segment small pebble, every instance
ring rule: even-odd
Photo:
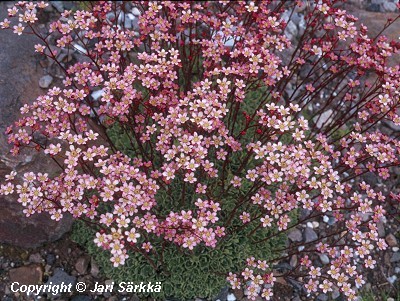
[[[46,263],[49,265],[53,265],[55,261],[58,256],[59,255],[55,256],[53,255],[55,254],[50,253],[48,255],[47,253],[46,259]]]
[[[233,294],[228,294],[227,299],[227,301],[235,301],[236,299],[235,295]]]
[[[136,16],[140,16],[141,14],[141,12],[135,7],[133,8],[132,9],[132,14]]]
[[[325,215],[323,217],[323,221],[326,223],[330,222],[329,221],[329,217]]]
[[[392,250],[394,252],[398,252],[399,251],[399,247],[393,247]]]
[[[34,253],[36,254],[32,254],[28,257],[30,258],[28,259],[30,263],[42,263],[42,258],[40,254],[38,253]]]
[[[49,75],[44,75],[46,76],[41,77],[39,81],[39,85],[40,87],[45,89],[49,88],[49,87],[51,84],[53,80],[53,77]]]
[[[318,235],[317,234],[312,228],[308,227],[307,227],[304,232],[304,238],[306,243],[317,240],[318,239]]]
[[[290,261],[290,266],[292,267],[296,267],[298,262],[297,256],[296,255],[292,255]]]
[[[291,230],[290,230],[288,234],[288,237],[291,241],[298,242],[302,241],[302,233],[299,229],[295,228]]]
[[[385,239],[387,243],[390,247],[394,247],[397,246],[398,243],[396,237],[391,233],[387,235]]]
[[[312,229],[314,227],[312,222],[307,222],[307,227]]]
[[[320,254],[319,257],[322,263],[325,265],[329,264],[330,261],[328,256],[325,254]]]
[[[312,222],[313,228],[318,228],[319,226],[319,222],[315,221]]]
[[[397,276],[396,275],[392,275],[394,276],[391,276],[387,278],[388,282],[392,284],[397,280]]]
[[[104,91],[102,90],[98,90],[94,91],[91,95],[92,97],[96,102],[104,93]]]

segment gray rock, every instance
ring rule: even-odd
[[[137,19],[136,18],[133,14],[129,13],[125,15],[124,24],[125,28],[129,29],[132,28],[133,20]]]
[[[314,230],[308,227],[306,227],[304,233],[304,238],[306,243],[311,242],[318,239],[318,236]]]
[[[294,41],[296,39],[298,32],[296,25],[291,21],[289,21],[285,29],[284,33],[285,35],[289,40]]]
[[[299,36],[302,36],[304,33],[306,29],[306,22],[304,16],[305,15],[301,15],[301,18],[298,24]]]
[[[97,264],[93,259],[92,257],[91,261],[90,266],[91,264],[90,273],[93,277],[97,278],[100,272],[99,268]]]
[[[302,234],[300,230],[296,228],[295,228],[291,230],[290,230],[288,234],[288,238],[292,241],[294,242],[298,242],[302,241]]]
[[[66,10],[70,10],[74,8],[76,5],[75,6],[75,1],[62,1],[63,3],[63,5]]]
[[[45,266],[45,273],[48,273],[46,274],[50,273],[51,269],[52,271],[52,266],[51,266],[47,264]]]
[[[13,124],[17,117],[17,113],[24,104],[33,102],[43,91],[38,84],[43,73],[41,68],[37,68],[37,60],[34,53],[34,45],[38,42],[36,37],[32,35],[25,35],[17,36],[10,31],[0,30],[0,37],[0,91],[0,180],[13,169],[20,174],[28,171],[37,172],[47,172],[51,178],[58,172],[56,165],[48,156],[34,152],[22,152],[20,156],[14,157],[9,154],[10,146],[4,133],[7,126]],[[28,218],[24,215],[22,205],[18,203],[16,195],[0,196],[0,243],[4,243],[25,248],[35,248],[45,243],[59,239],[63,234],[70,230],[72,223],[72,218],[68,217],[59,222],[51,220],[50,215],[45,213],[34,215]],[[0,20],[7,18],[7,3],[0,1]]]
[[[398,243],[396,237],[391,233],[387,235],[385,239],[387,243],[390,247],[394,247],[398,245]]]
[[[5,295],[11,295],[13,293],[8,285],[6,285],[4,292]],[[12,299],[10,300],[12,301]]]
[[[303,286],[302,282],[296,280],[292,278],[288,277],[287,280],[288,283],[293,286],[293,288],[297,291],[302,291]]]
[[[312,67],[308,62],[304,64],[300,67],[299,74],[299,75],[301,78],[305,78],[309,77],[310,73],[312,69]]]
[[[70,275],[61,269],[56,269],[53,275],[54,276],[49,277],[48,282],[47,280],[46,284],[50,284],[51,281],[52,285],[57,285],[57,284],[61,285],[63,283],[68,286],[70,283],[73,287],[75,285],[76,281],[76,277]],[[50,293],[48,293],[49,296],[54,297],[61,295],[59,294],[61,293],[56,294]]]
[[[388,282],[391,284],[395,283],[397,279],[397,276],[395,275],[391,275],[393,276],[387,277]]]
[[[75,268],[79,275],[81,275],[86,274],[87,270],[90,260],[91,259],[87,256],[80,256],[75,264]]]
[[[140,29],[139,24],[139,20],[140,19],[136,18],[132,20],[131,19],[133,30],[136,31],[136,34],[139,35],[138,30]]]
[[[91,93],[91,97],[96,101],[104,94],[104,91],[102,90],[97,90]]]
[[[314,122],[316,122],[316,126],[319,128],[321,128],[326,125],[331,121],[331,117],[333,117],[333,111],[330,109],[320,114],[315,117],[314,118]]]
[[[395,12],[397,9],[397,7],[395,3],[393,2],[389,2],[387,1],[383,3],[382,8],[385,10],[383,11],[390,12]]]
[[[227,297],[227,301],[235,301],[236,299],[235,295],[231,293],[232,294],[228,294]]]
[[[291,19],[294,23],[298,26],[298,25],[302,20],[303,18],[304,20],[304,15],[302,14],[297,13],[293,13]]]
[[[385,237],[385,230],[384,223],[382,221],[378,221],[377,224],[377,230],[379,237]]]
[[[46,257],[46,263],[49,265],[53,265],[56,259],[55,255],[51,253],[48,253]]]
[[[64,12],[64,6],[63,2],[65,1],[50,1],[51,5],[60,13]]]
[[[373,4],[378,4],[378,5],[382,4],[388,0],[371,0],[370,2]]]
[[[70,62],[72,59],[72,55],[71,51],[61,50],[59,54],[58,52],[57,58],[56,56],[57,61],[61,62],[65,61],[66,62]]]
[[[45,13],[46,12],[49,13],[49,12],[53,12],[54,11],[54,7],[51,5],[49,5],[43,9]]]
[[[334,290],[333,288],[332,295],[332,299],[334,300],[340,297],[340,292],[336,287]]]
[[[325,254],[320,254],[319,256],[320,260],[322,263],[322,264],[326,265],[329,264],[330,261],[328,256]]]
[[[30,258],[28,259],[30,263],[38,263],[38,264],[42,263],[43,259],[39,253],[34,253],[36,254],[32,254],[28,257]]]
[[[328,300],[328,296],[325,294],[319,294],[317,298],[315,298],[319,301],[327,301]]]
[[[294,40],[296,39],[298,32],[297,26],[294,20],[289,19],[291,16],[291,12],[287,10],[287,11],[284,12],[281,17],[287,24],[284,32],[288,39],[293,41]]]
[[[296,255],[292,255],[290,259],[290,263],[291,267],[296,267],[298,263],[298,259]]]
[[[218,299],[222,301],[227,301],[227,299],[229,291],[229,287],[224,287],[220,292],[213,300],[218,300]]]
[[[286,271],[291,270],[293,269],[291,265],[289,263],[285,262],[280,262],[282,263],[279,263],[273,266],[273,268],[280,272],[281,271]]]
[[[113,12],[109,12],[106,14],[106,18],[111,21],[114,21],[116,17],[115,13]]]
[[[53,77],[49,75],[44,75],[46,76],[41,77],[39,81],[39,85],[40,87],[45,89],[49,88],[49,87],[53,81]]]
[[[398,262],[400,261],[400,252],[396,252],[395,254],[394,252],[390,260],[391,263]]]
[[[134,16],[138,17],[142,14],[141,13],[139,9],[135,7],[133,7],[131,11],[133,15],[136,15]]]
[[[373,12],[380,12],[381,8],[382,7],[378,4],[372,3],[370,4],[366,7],[367,12],[368,11]]]

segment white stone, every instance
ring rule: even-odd
[[[40,87],[46,89],[47,87],[48,89],[51,84],[53,80],[53,77],[49,75],[44,75],[46,76],[41,77],[39,81],[39,85]]]
[[[397,9],[397,7],[395,3],[391,2],[384,2],[383,5],[383,9],[387,12],[395,12]]]
[[[64,10],[63,1],[50,1],[53,7],[57,9],[56,10],[60,13],[64,12]]]
[[[131,11],[133,15],[138,16],[142,15],[141,14],[141,12],[135,7],[133,7]]]
[[[312,229],[314,227],[312,222],[307,222],[307,227],[311,228]]]
[[[82,53],[87,54],[87,50],[85,48],[78,44],[73,44],[73,47],[77,50]]]
[[[227,301],[235,301],[236,299],[235,295],[233,294],[228,294],[227,297]]]
[[[328,256],[325,254],[320,254],[319,257],[322,263],[325,265],[329,264],[330,261]]]
[[[323,217],[323,221],[326,223],[330,222],[329,221],[329,217],[325,215]]]
[[[118,21],[117,19],[118,24],[122,24],[122,23],[125,18],[125,14],[124,12],[120,12],[118,15]]]
[[[387,278],[388,282],[392,284],[397,280],[397,276],[396,275],[392,275],[394,276],[391,276]]]
[[[91,95],[92,97],[96,102],[104,93],[104,91],[102,90],[97,90],[93,92],[92,93]]]
[[[331,118],[333,114],[333,111],[330,109],[318,115],[319,116],[314,117],[314,122],[316,122],[317,127],[320,128],[321,128],[326,125],[331,121]]]
[[[315,221],[313,221],[312,224],[313,224],[313,228],[318,228],[319,226],[319,222]]]
[[[394,252],[398,252],[399,251],[399,247],[393,247],[392,250]]]

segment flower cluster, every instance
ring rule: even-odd
[[[35,33],[42,42],[35,47],[36,52],[55,60],[57,54],[49,43],[49,36],[55,35],[57,47],[75,52],[79,62],[62,67],[66,76],[62,87],[54,87],[31,104],[21,108],[22,118],[6,130],[15,156],[24,147],[31,147],[48,155],[62,168],[60,174],[53,178],[41,173],[10,174],[0,189],[0,195],[17,194],[27,216],[46,211],[57,221],[67,213],[97,225],[95,244],[110,252],[114,267],[124,264],[131,251],[142,253],[156,269],[161,256],[160,239],[190,252],[198,246],[214,248],[225,238],[246,225],[282,233],[317,216],[328,215],[336,220],[336,225],[315,241],[296,246],[292,250],[301,256],[300,262],[291,273],[300,275],[308,292],[330,292],[335,286],[352,301],[364,280],[357,267],[375,268],[374,252],[388,247],[378,233],[376,224],[386,216],[385,205],[389,199],[398,199],[380,186],[371,186],[362,179],[364,174],[374,175],[378,181],[388,179],[392,172],[391,167],[399,165],[400,140],[380,131],[378,124],[384,120],[400,126],[399,103],[400,69],[389,60],[400,50],[400,44],[383,36],[370,38],[366,26],[356,27],[357,19],[329,0],[311,5],[306,15],[307,26],[299,41],[291,41],[284,32],[288,24],[281,15],[286,10],[293,10],[302,3],[226,1],[212,2],[100,2],[91,6],[89,10],[66,11],[48,29],[49,34],[42,33],[36,25],[38,9],[44,8],[48,3],[18,2],[9,12],[9,18],[0,23],[0,28],[13,30],[16,34]],[[250,299],[260,295],[270,301],[276,277],[266,260],[249,258],[245,270],[229,274],[228,279],[233,288],[245,285]],[[314,266],[311,258],[315,253],[327,255],[331,264],[323,267]],[[300,209],[308,213],[306,218],[297,221],[292,214]],[[126,146],[122,147],[112,132],[120,132]],[[225,200],[231,195],[238,196],[232,205]],[[299,76],[308,67],[305,77]]]

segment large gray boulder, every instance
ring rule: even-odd
[[[51,174],[57,173],[57,167],[46,157],[33,152],[27,152],[18,157],[14,157],[9,153],[10,147],[7,142],[7,138],[4,133],[7,126],[13,123],[19,117],[19,108],[24,104],[34,101],[43,91],[37,83],[44,74],[34,52],[34,45],[39,41],[33,36],[24,35],[18,36],[10,31],[0,30],[0,149],[0,182],[3,182],[4,176],[14,170],[22,173],[26,171],[47,172]],[[26,218],[22,211],[22,207],[16,200],[15,196],[0,197],[0,243],[6,243],[21,247],[36,247],[47,242],[57,240],[71,228],[72,218],[68,216],[59,223],[53,221],[48,214],[41,214]],[[7,17],[7,3],[2,2],[0,6],[0,21]]]

